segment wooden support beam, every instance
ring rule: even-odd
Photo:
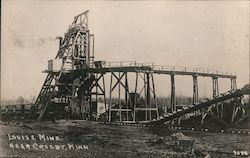
[[[111,75],[113,75],[117,80],[117,81],[113,87],[111,89],[112,92],[119,82],[124,88],[125,86],[121,81],[121,80],[125,74],[124,72],[119,78],[112,72]]]
[[[144,72],[144,80],[143,78],[144,82],[144,89],[145,103],[145,107],[148,108],[147,101],[147,87],[146,89],[147,86],[146,75]],[[148,120],[147,113],[146,111],[145,113],[145,120],[147,121]]]
[[[153,73],[151,73],[152,77],[151,75],[153,89],[153,94],[156,110],[157,108],[156,113],[156,118],[159,119],[159,114],[157,101],[156,96],[155,87],[154,80]]]
[[[125,73],[125,102],[127,110],[128,109],[128,94],[129,96],[128,92],[129,94],[128,89],[128,84],[127,73]],[[127,121],[129,121],[129,117],[128,114],[129,116],[128,111],[126,113],[126,117]]]
[[[198,84],[197,75],[193,75],[193,104],[198,103],[199,102],[198,93]]]
[[[133,111],[130,109],[112,109],[111,107],[110,111],[116,111],[120,112],[125,111],[123,112]],[[121,119],[120,121],[122,121]]]
[[[121,85],[120,81],[119,81],[118,86],[118,99],[119,108],[120,110],[121,108],[121,95],[120,97],[121,93]],[[122,118],[121,111],[119,110],[119,120],[122,121]],[[119,79],[120,79],[121,76],[119,71],[119,73]]]
[[[213,92],[212,95],[213,93],[213,98],[214,98],[219,95],[218,81],[218,77],[213,77],[212,80],[212,87],[213,85],[212,89],[213,87],[212,92]],[[219,105],[217,104],[215,104],[216,106],[217,113],[219,113]]]
[[[98,81],[96,81],[96,84],[99,85],[97,86],[96,87],[96,94],[95,97],[96,95],[96,99],[97,109],[98,109],[98,86],[100,87],[101,88],[98,83]],[[96,78],[98,78],[98,74],[96,74]],[[97,121],[97,116],[96,119]],[[100,74],[100,76],[101,76],[101,75]]]
[[[97,73],[94,81],[94,82],[90,88],[91,90],[94,86],[99,85],[100,86],[98,83],[99,81],[103,76],[103,74],[101,74],[98,78],[98,74]],[[99,88],[102,89],[101,87]]]
[[[231,91],[235,91],[237,88],[236,82],[236,78],[231,78]]]
[[[213,94],[212,92],[213,95],[213,99],[214,98],[219,95],[218,81],[218,77],[213,77],[212,80],[212,84],[213,88],[212,86],[213,90]]]
[[[103,92],[104,92],[103,94],[104,94],[104,104],[105,104],[105,111],[107,111],[106,104],[107,104],[107,101],[106,101],[106,89],[105,89],[105,79],[104,76],[102,77],[104,79],[102,80],[103,81]],[[103,75],[103,74],[102,74]]]
[[[110,111],[112,103],[112,102],[111,98],[112,100],[112,85],[113,73],[111,73],[110,87],[109,101],[109,107],[108,111],[109,115],[108,120],[109,118],[109,122],[111,122],[111,109]]]
[[[174,74],[171,74],[171,112],[176,111],[176,105],[175,90],[175,81]]]
[[[147,90],[147,97],[146,101],[148,106],[150,107],[148,108],[151,109],[151,104],[150,97],[151,99],[150,90],[150,75],[148,72],[146,75],[147,86],[146,84]],[[149,120],[152,120],[152,115],[151,110],[149,110]]]
[[[134,94],[135,92],[134,96],[135,94],[134,99],[134,105],[133,110],[134,108],[133,113],[133,121],[137,120],[136,119],[136,114],[135,110],[137,102],[137,93],[138,79],[138,73],[136,73],[136,80],[135,85],[135,89]]]
[[[128,79],[127,72],[122,72],[122,76],[120,72],[118,72],[119,74],[118,76],[114,73],[112,71],[111,76],[111,81],[112,82],[112,76],[113,77],[115,77],[117,81],[116,82],[114,86],[113,85],[112,83],[111,83],[110,87],[110,102],[111,102],[112,97],[111,96],[112,93],[116,87],[117,85],[118,87],[118,101],[119,109],[121,109],[125,107],[126,105],[126,109],[129,109],[129,105],[133,106],[132,105],[131,97],[129,92]],[[121,86],[123,87],[125,91],[124,96],[125,94],[125,105],[123,106],[121,105],[122,101],[121,96]],[[125,121],[123,120],[122,119],[122,110],[119,110],[119,121]],[[130,111],[126,111],[126,120],[129,121],[130,117],[129,117],[131,113],[128,112]],[[124,81],[125,83],[122,82],[122,78],[124,77]],[[110,103],[110,105],[111,110],[112,108],[112,103]],[[112,121],[112,118],[109,119]],[[111,115],[110,113],[110,117],[112,117]],[[115,111],[113,110],[110,111]],[[131,109],[130,110],[131,112]]]
[[[154,111],[158,110],[158,108],[135,108],[135,111]]]

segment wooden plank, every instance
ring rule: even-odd
[[[110,111],[126,111],[124,112],[133,111],[130,109],[110,109]]]

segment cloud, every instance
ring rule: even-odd
[[[49,36],[51,37],[44,38],[40,38],[37,40],[35,40],[36,45],[40,45],[38,46],[45,44],[45,43],[54,41],[58,38],[53,37]]]
[[[36,39],[28,38],[30,39],[25,38],[27,39],[23,38],[22,40],[20,37],[15,37],[13,38],[13,42],[14,46],[15,46],[21,49],[32,47],[41,46],[49,42],[55,41],[57,39],[54,37],[48,36],[50,37],[41,37]]]

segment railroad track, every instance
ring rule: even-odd
[[[102,122],[99,124],[104,124],[112,126],[128,126],[137,127],[154,128],[165,128],[174,131],[185,131],[202,132],[219,133],[233,134],[246,135],[250,135],[250,129],[213,129],[197,127],[187,127],[177,126],[161,125],[146,124],[142,123],[133,123],[115,122]]]

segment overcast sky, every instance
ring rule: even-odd
[[[58,49],[58,42],[55,38],[64,34],[72,21],[74,16],[84,11],[89,10],[89,27],[91,32],[95,34],[95,55],[97,60],[116,61],[126,60],[124,61],[153,62],[158,65],[169,65],[193,67],[200,67],[222,71],[236,72],[238,77],[237,82],[239,88],[248,83],[249,59],[249,1],[208,1],[204,2],[198,1],[138,1],[134,2],[128,1],[92,1],[37,1],[13,0],[11,1],[3,0],[1,14],[2,14],[1,39],[1,95],[2,99],[16,98],[20,96],[28,97],[37,95],[44,81],[46,75],[41,72],[47,67],[47,60],[54,58]],[[192,87],[192,78],[184,79],[180,77],[176,81],[178,93],[184,95],[189,94],[191,97]],[[159,95],[168,94],[169,90],[169,76],[164,79],[159,79],[156,87]],[[199,92],[203,95],[208,95],[211,91],[211,79],[199,79]],[[229,89],[229,81],[224,81],[228,83],[219,84],[225,89]]]

